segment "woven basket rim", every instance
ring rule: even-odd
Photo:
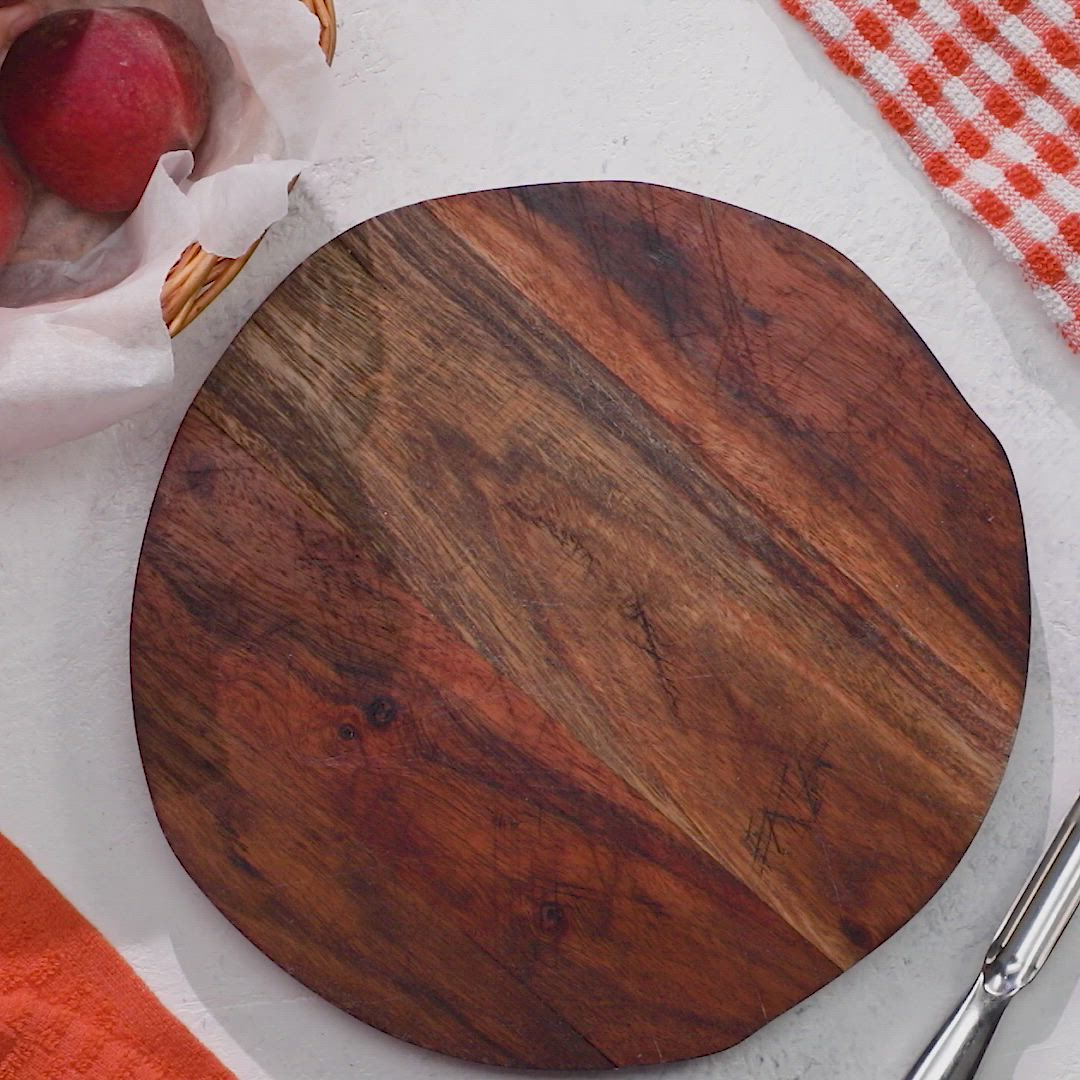
[[[171,337],[175,337],[185,329],[223,293],[247,263],[261,242],[261,238],[242,256],[235,259],[222,258],[205,251],[196,243],[188,248],[168,273],[162,292],[161,301],[163,317]],[[329,64],[336,54],[337,30],[335,0],[300,0],[316,15],[320,24],[320,43]]]

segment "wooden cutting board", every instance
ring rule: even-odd
[[[292,275],[247,325],[194,404],[168,462],[148,528],[134,603],[132,654],[136,726],[150,787],[164,831],[186,869],[239,930],[298,979],[368,1023],[430,1049],[501,1066],[597,1068],[689,1058],[728,1048],[852,966],[914,915],[952,871],[982,820],[1006,762],[1020,710],[1030,633],[1025,546],[1015,487],[1003,452],[902,316],[856,267],[817,240],[773,221],[688,193],[625,182],[539,186],[446,199],[389,213],[338,238]]]

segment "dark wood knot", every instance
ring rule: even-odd
[[[366,712],[367,719],[370,725],[375,728],[384,728],[388,726],[396,719],[399,709],[398,705],[393,698],[386,696],[380,696],[373,699],[367,707]]]
[[[568,920],[565,910],[561,904],[553,901],[544,901],[539,906],[537,914],[537,930],[541,936],[554,939],[561,938],[568,928]]]

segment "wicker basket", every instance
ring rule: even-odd
[[[257,241],[246,254],[236,259],[224,259],[204,251],[198,244],[191,245],[171,270],[166,280],[162,295],[163,317],[173,338],[194,321],[228,286],[244,267],[261,241]],[[319,17],[321,25],[320,42],[329,63],[333,60],[336,46],[336,17],[334,0],[300,0]]]

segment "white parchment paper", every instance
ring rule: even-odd
[[[197,153],[175,152],[163,156],[138,209],[127,219],[82,214],[47,193],[37,192],[30,225],[12,264],[0,272],[0,457],[12,457],[96,432],[157,401],[173,382],[173,352],[160,309],[160,294],[168,271],[188,245],[197,239],[209,252],[228,257],[241,256],[269,226],[288,213],[288,184],[309,162],[332,106],[333,85],[318,41],[318,20],[297,0],[109,0],[109,6],[146,6],[164,12],[185,28],[207,59],[214,88],[210,128]],[[85,0],[38,0],[38,11],[104,4]]]

